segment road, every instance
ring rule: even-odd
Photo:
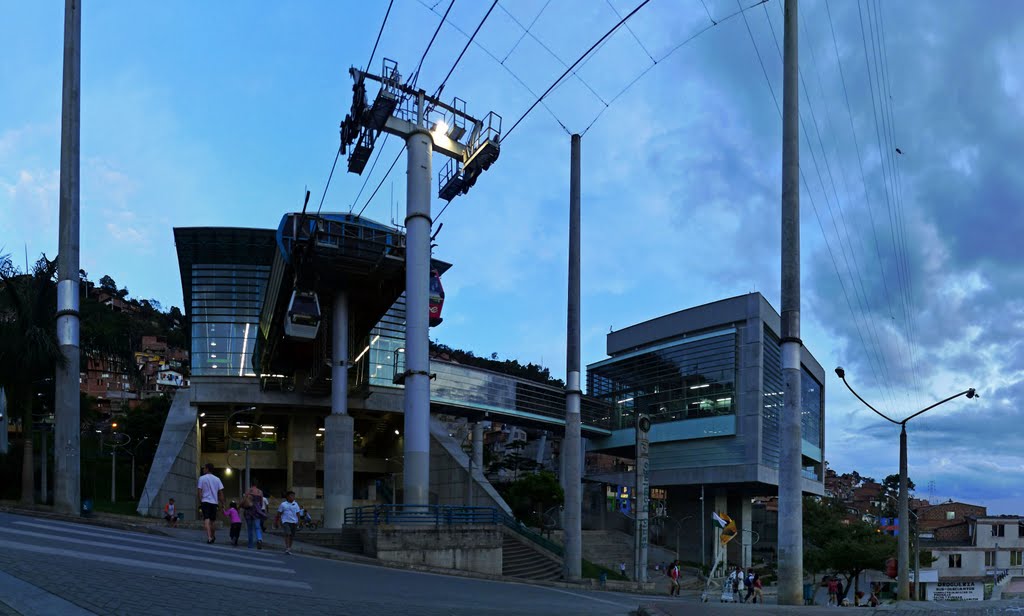
[[[72,616],[91,614],[171,615],[205,613],[375,615],[415,614],[425,616],[458,614],[556,616],[583,614],[595,616],[622,616],[637,608],[641,598],[626,594],[556,588],[437,575],[265,550],[261,551],[141,533],[0,513],[0,614],[56,614]],[[225,531],[219,532],[219,542],[227,539]]]

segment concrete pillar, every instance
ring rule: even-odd
[[[752,549],[754,537],[752,530],[752,503],[749,497],[745,496],[741,498],[741,520],[742,550],[741,563],[744,569],[752,566]]]
[[[348,326],[349,322],[347,293],[340,291],[335,294],[333,306],[332,331],[332,388],[331,413],[325,420],[324,453],[324,517],[325,527],[339,529],[344,525],[344,510],[352,506],[353,494],[353,477],[354,419],[348,415],[348,373],[349,361]]]
[[[316,443],[317,423],[315,415],[293,414],[289,420],[289,428],[287,444],[288,466],[288,489],[293,490],[298,501],[303,504],[312,503],[316,496]]]
[[[472,440],[472,445],[473,467],[483,473],[484,451],[483,422],[477,422],[473,425]]]

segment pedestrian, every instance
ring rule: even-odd
[[[828,593],[828,606],[834,606],[838,605],[837,599],[838,583],[837,579],[833,576],[829,578],[827,585]]]
[[[252,549],[255,543],[256,549],[262,549],[262,538],[263,534],[262,523],[267,516],[263,503],[264,499],[262,491],[259,489],[258,484],[254,481],[249,489],[243,497],[242,506],[247,531],[248,549]]]
[[[628,579],[627,575],[626,574],[626,565],[625,561],[620,561],[619,567],[620,573],[620,574],[624,579]]]
[[[836,597],[838,606],[842,606],[845,599],[845,595],[844,586],[841,579],[837,579],[837,593]]]
[[[176,527],[177,519],[177,515],[175,503],[175,498],[170,498],[164,508],[164,518],[166,521],[168,526],[172,527]]]
[[[213,463],[207,463],[204,467],[205,473],[199,478],[197,486],[197,493],[204,522],[204,527],[206,531],[208,544],[213,544],[216,539],[215,534],[218,511],[224,508],[224,487],[222,482],[213,472]]]
[[[267,495],[264,491],[262,494],[262,511],[266,512],[270,512],[270,502]],[[266,520],[268,516],[264,516],[261,520],[261,524],[260,525],[263,533],[266,534]]]
[[[730,583],[734,602],[741,602],[741,588],[744,576],[741,566],[736,566],[729,577],[729,583]]]
[[[680,584],[679,580],[681,573],[679,565],[679,561],[673,561],[668,567],[668,574],[670,578],[670,596],[679,596],[680,592]]]
[[[748,568],[744,581],[746,588],[746,593],[744,597],[742,602],[745,603],[749,600],[754,596],[754,585],[755,575],[752,568]]]
[[[284,532],[285,546],[285,553],[290,555],[293,541],[296,532],[298,521],[298,513],[301,508],[299,504],[295,501],[295,493],[289,490],[286,494],[286,500],[281,503],[278,508],[278,512]]]
[[[230,538],[233,546],[237,546],[240,534],[241,524],[241,518],[235,501],[230,501],[228,509],[224,510],[224,515],[228,517],[230,521]]]
[[[763,585],[761,580],[758,574],[754,574],[753,581],[754,598],[753,603],[759,603],[763,604],[763,598],[762,589]]]

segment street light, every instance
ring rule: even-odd
[[[856,398],[871,410],[886,420],[901,427],[900,440],[900,458],[898,515],[900,520],[907,521],[909,517],[908,498],[908,473],[906,424],[912,419],[938,406],[961,396],[972,398],[977,397],[976,390],[971,388],[946,398],[914,413],[901,421],[893,419],[877,410],[866,401],[850,386],[845,377],[845,372],[842,367],[837,367],[835,371],[837,375]],[[900,533],[898,537],[898,585],[897,600],[909,600],[909,533]]]
[[[131,457],[131,497],[134,501],[136,497],[135,456],[139,447],[150,438],[147,435],[137,442],[129,454]]]
[[[654,521],[661,520],[668,520],[672,522],[676,525],[676,551],[675,549],[676,559],[680,559],[681,550],[680,549],[681,528],[683,522],[694,517],[692,515],[684,517],[678,520],[668,515],[662,515],[654,518]]]

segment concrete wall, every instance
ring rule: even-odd
[[[430,417],[431,438],[430,453],[430,490],[431,504],[450,505],[468,505],[468,474],[470,455],[460,447],[460,442],[450,436],[446,425],[434,416]],[[472,475],[473,497],[473,506],[494,507],[507,514],[512,515],[511,509],[486,478],[481,469],[474,466]]]
[[[503,535],[499,526],[485,526],[487,527],[413,528],[380,527],[364,530],[364,548],[366,553],[383,561],[437,567],[495,575],[502,575],[502,553]]]
[[[190,405],[190,392],[182,388],[175,393],[150,471],[137,508],[139,515],[161,517],[163,509],[169,498],[175,498],[178,511],[184,514],[186,520],[196,520],[196,488],[199,471],[196,422],[197,416],[196,409]]]

